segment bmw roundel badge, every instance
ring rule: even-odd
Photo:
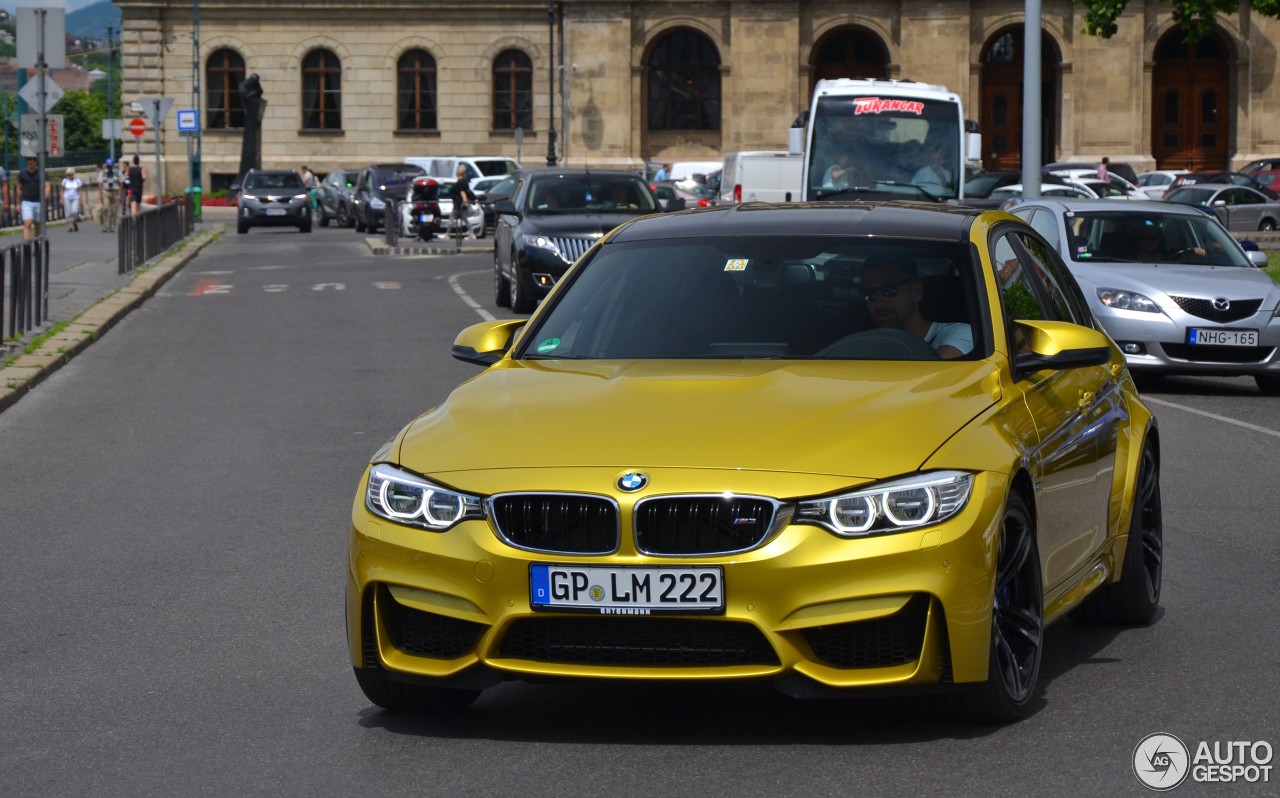
[[[648,477],[644,474],[640,472],[629,471],[618,477],[617,484],[620,489],[627,492],[632,492],[639,491],[647,485],[648,481]]]

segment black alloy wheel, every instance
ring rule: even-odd
[[[320,203],[317,210],[318,220],[319,226],[324,227],[328,226],[330,220],[323,203]]]
[[[335,221],[338,227],[346,228],[351,226],[351,220],[348,212],[345,203],[339,202],[337,208]]]
[[[1006,723],[1019,719],[1027,713],[1036,694],[1044,639],[1043,586],[1034,524],[1024,499],[1016,491],[1008,497],[1001,529],[993,594],[990,655],[987,681],[973,686],[959,685],[956,692],[941,697],[935,706],[948,716],[975,723]]]
[[[509,307],[516,313],[529,313],[533,311],[536,304],[532,297],[525,290],[520,269],[516,261],[516,254],[512,252],[512,273],[509,283]]]
[[[1080,623],[1138,626],[1150,624],[1158,609],[1162,585],[1163,557],[1163,532],[1158,451],[1150,440],[1144,446],[1136,481],[1133,508],[1120,580],[1100,588],[1072,613],[1072,619]]]

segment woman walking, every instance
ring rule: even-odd
[[[69,222],[69,232],[78,232],[78,220],[80,212],[80,193],[84,183],[76,175],[74,168],[68,168],[65,176],[61,182],[64,216]]]
[[[138,155],[133,155],[132,164],[128,170],[128,188],[130,215],[137,215],[142,201],[144,184],[147,178],[146,171],[140,164],[140,159]]]

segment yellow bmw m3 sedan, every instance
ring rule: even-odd
[[[735,206],[640,218],[603,237],[566,273],[531,318],[485,322],[461,331],[452,355],[485,368],[439,405],[411,422],[376,453],[361,478],[352,509],[346,606],[349,653],[358,683],[371,703],[391,710],[432,711],[465,707],[486,687],[507,679],[768,680],[795,697],[845,696],[892,690],[933,693],[946,713],[986,723],[1016,720],[1035,704],[1045,627],[1068,615],[1085,622],[1142,625],[1155,619],[1161,588],[1162,532],[1158,426],[1133,385],[1123,356],[1090,314],[1085,299],[1054,251],[1026,224],[1006,213],[910,203]]]

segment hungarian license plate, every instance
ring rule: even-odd
[[[1254,347],[1258,345],[1258,332],[1253,330],[1192,328],[1188,332],[1188,343],[1194,345],[1230,346],[1237,347]]]
[[[285,209],[279,208],[269,208],[265,210],[265,215],[272,216],[282,216],[286,213]]]
[[[724,610],[723,570],[720,566],[662,567],[623,567],[532,564],[530,568],[530,595],[532,609],[551,611],[595,612],[603,615],[722,614]]]

